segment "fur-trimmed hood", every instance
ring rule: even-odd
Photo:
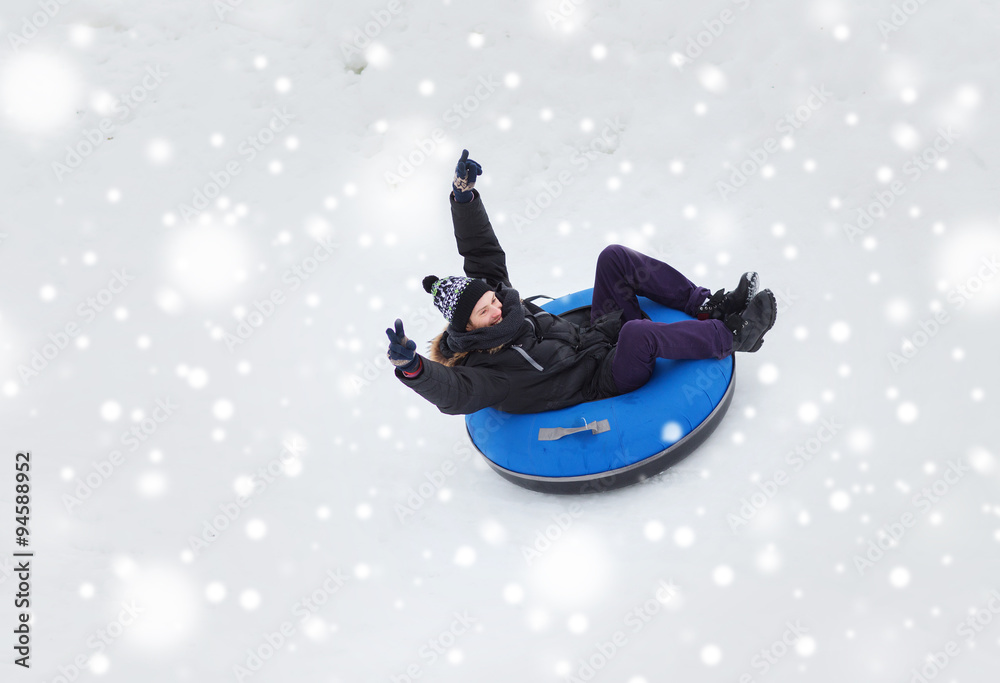
[[[437,335],[430,343],[430,348],[428,354],[428,358],[447,367],[452,367],[456,365],[468,354],[474,352],[482,352],[482,350],[473,350],[458,352],[452,352],[448,349],[444,347],[443,340],[444,335],[447,330],[447,326],[442,332]],[[486,350],[489,354],[494,354],[504,349],[509,344],[502,344]]]

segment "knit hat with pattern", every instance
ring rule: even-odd
[[[484,280],[458,276],[439,278],[433,275],[429,275],[423,279],[424,290],[434,296],[434,305],[438,308],[454,329],[464,331],[474,310],[475,306],[483,295],[492,290]]]

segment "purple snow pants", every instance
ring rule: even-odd
[[[608,245],[598,257],[592,303],[591,322],[611,311],[622,309],[622,323],[617,345],[610,356],[612,377],[620,392],[627,393],[644,385],[652,376],[656,358],[675,359],[725,358],[732,353],[733,334],[720,320],[690,320],[671,323],[660,323],[644,319],[635,295],[643,296],[657,303],[695,316],[697,309],[710,294],[710,290],[695,285],[675,269],[663,262],[621,245]]]

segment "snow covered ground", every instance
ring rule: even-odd
[[[619,681],[993,681],[1000,665],[1000,469],[996,423],[1000,237],[997,162],[998,10],[994,2],[755,0],[671,3],[601,0],[446,2],[10,0],[0,13],[0,128],[5,211],[0,218],[0,400],[2,412],[0,591],[4,681]],[[739,356],[736,396],[724,422],[701,450],[656,479],[614,492],[571,498],[535,494],[504,481],[471,452],[462,418],[444,415],[396,380],[385,359],[387,327],[399,316],[421,352],[446,323],[419,284],[424,275],[462,274],[447,205],[452,170],[464,147],[485,168],[479,187],[522,297],[591,288],[597,255],[606,244],[622,243],[667,261],[709,288],[732,287],[743,270],[756,269],[782,303],[776,326],[759,354]],[[15,459],[30,450],[30,610],[15,606]],[[21,612],[30,612],[30,672],[13,663]]]

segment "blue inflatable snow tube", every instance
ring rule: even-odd
[[[722,360],[681,360],[658,359],[651,380],[637,390],[608,399],[583,403],[559,410],[530,414],[511,414],[487,408],[466,416],[466,426],[471,440],[494,470],[505,478],[528,489],[551,493],[585,493],[614,489],[641,481],[680,461],[702,443],[718,425],[730,405],[735,385],[735,354]],[[588,325],[593,291],[592,287],[540,305],[544,309],[582,325]],[[640,307],[655,322],[672,322],[691,318],[684,313],[658,304],[644,297],[638,297]]]

